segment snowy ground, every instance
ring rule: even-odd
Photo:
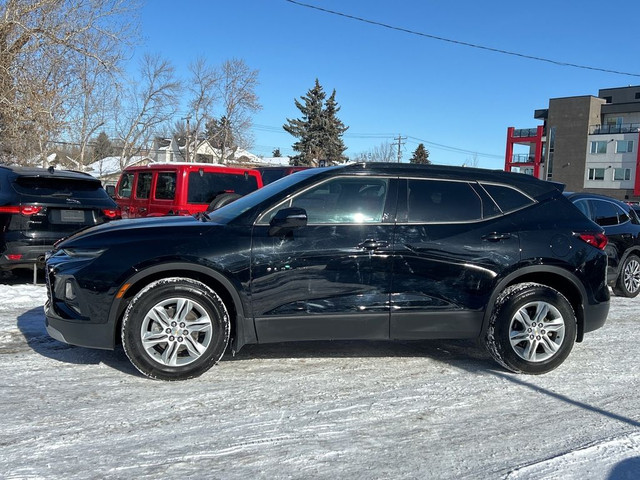
[[[608,324],[576,346],[567,361],[558,370],[539,377],[509,374],[497,367],[483,350],[462,342],[381,343],[375,342],[319,342],[246,347],[234,358],[229,355],[200,379],[176,383],[150,381],[138,375],[121,351],[99,351],[67,346],[48,337],[43,326],[44,287],[3,280],[0,286],[0,479],[122,478],[337,479],[640,479],[640,376],[638,366],[640,338],[640,299],[613,298]]]

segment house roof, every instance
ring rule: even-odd
[[[111,157],[106,157],[96,161],[88,165],[85,170],[88,173],[99,178],[104,176],[113,175],[121,172],[120,161],[121,157],[117,156],[113,156]],[[145,160],[152,162],[154,161],[147,156],[132,156],[126,166],[135,165]]]

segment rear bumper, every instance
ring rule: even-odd
[[[45,256],[48,251],[52,250],[53,245],[46,245],[30,246],[20,245],[16,246],[9,244],[7,250],[0,255],[0,269],[5,269],[5,270],[17,268],[31,268],[34,264],[39,268],[44,268]],[[21,257],[17,259],[11,259],[8,255],[18,255]]]
[[[610,301],[603,301],[596,304],[588,305],[584,310],[584,324],[583,333],[591,332],[604,326],[607,318],[610,307]],[[577,340],[581,341],[581,338]]]

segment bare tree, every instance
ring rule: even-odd
[[[128,0],[7,0],[0,5],[0,146],[3,154],[12,160],[25,162],[37,151],[43,159],[46,154],[49,142],[73,122],[70,112],[80,106],[79,93],[84,86],[79,74],[84,65],[93,64],[93,69],[116,73],[122,50],[133,36],[137,4]]]
[[[188,90],[190,94],[189,108],[190,116],[189,128],[193,131],[187,133],[187,141],[189,141],[193,135],[193,140],[197,142],[198,135],[204,132],[206,123],[213,115],[213,110],[217,97],[217,93],[220,73],[215,69],[209,66],[203,58],[199,58],[194,62],[190,64],[189,68],[191,75],[188,85]],[[196,154],[195,149],[188,161],[192,161]],[[193,122],[191,122],[191,116],[193,116]]]
[[[219,117],[226,119],[237,145],[243,148],[249,148],[252,144],[253,140],[250,134],[252,119],[251,114],[257,112],[262,108],[255,90],[258,84],[258,70],[251,70],[242,59],[232,59],[224,62],[220,71],[220,79],[218,87],[219,94],[222,104],[222,113]],[[226,150],[230,148],[229,141],[225,133],[224,138],[216,139],[216,143],[221,145],[220,159],[224,162],[226,157]],[[227,129],[221,129],[220,132],[227,132]]]
[[[383,142],[378,146],[374,147],[370,150],[361,153],[357,155],[353,159],[354,161],[371,162],[396,162],[397,160],[396,153],[393,146],[388,142]]]
[[[150,139],[154,132],[162,128],[166,128],[168,123],[176,114],[181,83],[176,79],[174,68],[169,62],[157,56],[145,55],[141,62],[139,74],[136,79],[130,83],[129,90],[124,94],[123,107],[119,113],[116,125],[116,130],[122,143],[122,147],[120,163],[121,168],[125,168],[133,156],[139,153],[143,145],[148,145]]]

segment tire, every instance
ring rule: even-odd
[[[209,205],[206,210],[206,214],[220,208],[236,200],[242,196],[242,195],[234,193],[223,193],[216,196]]]
[[[498,298],[489,323],[485,339],[485,345],[492,356],[499,364],[516,373],[537,374],[546,373],[556,368],[567,358],[573,347],[577,333],[577,320],[571,304],[561,293],[550,287],[534,283],[521,283],[509,287],[502,292]]]
[[[126,309],[123,319],[121,335],[125,353],[134,366],[143,374],[151,378],[165,380],[184,380],[196,377],[204,373],[220,360],[226,349],[230,333],[230,321],[226,307],[218,295],[210,288],[201,282],[187,278],[167,278],[155,281],[144,288],[135,296]]]
[[[616,295],[630,298],[637,297],[640,292],[640,258],[634,254],[628,256],[623,262],[615,285],[612,289]]]

